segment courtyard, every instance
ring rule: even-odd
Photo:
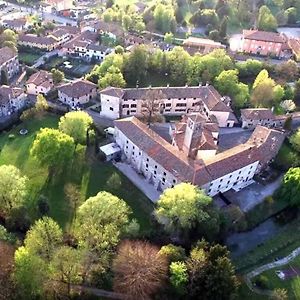
[[[65,184],[70,182],[76,184],[80,187],[81,195],[81,200],[83,201],[103,190],[110,192],[123,199],[132,208],[132,217],[137,219],[140,225],[141,233],[147,233],[151,228],[151,214],[154,207],[150,200],[110,163],[103,163],[98,161],[94,156],[94,145],[88,149],[79,145],[76,150],[73,161],[69,164],[61,174],[53,178],[49,178],[47,168],[41,166],[30,154],[30,148],[39,129],[43,127],[57,128],[59,116],[48,114],[41,118],[35,118],[17,126],[8,132],[2,132],[0,135],[0,165],[7,164],[12,164],[19,168],[23,174],[29,178],[29,190],[25,206],[32,221],[40,216],[37,210],[37,202],[42,194],[48,201],[50,209],[48,214],[60,224],[65,229],[69,229],[71,224],[72,217],[74,213],[70,204],[66,199],[64,193],[64,188]],[[20,135],[19,130],[25,127],[28,131],[28,135]]]

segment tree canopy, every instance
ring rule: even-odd
[[[101,191],[97,195],[86,200],[78,209],[76,221],[76,235],[81,245],[86,248],[99,253],[108,250],[117,245],[121,236],[126,230],[126,228],[129,224],[130,209],[124,201],[113,195],[107,192]]]
[[[158,218],[159,222],[166,225],[168,229],[189,229],[199,222],[209,219],[209,215],[207,211],[206,212],[206,207],[212,203],[212,199],[204,193],[204,191],[195,186],[188,183],[181,183],[172,188],[166,189],[161,196],[157,204],[156,214]]]
[[[300,168],[290,168],[286,174],[285,174],[279,191],[279,195],[282,200],[287,202],[291,206],[299,206],[300,204],[300,200],[299,196],[300,190]]]
[[[125,241],[119,246],[118,253],[113,263],[114,276],[114,290],[123,293],[130,299],[149,299],[153,297],[163,285],[167,277],[168,264],[166,258],[159,254],[158,248],[146,242],[136,241]]]
[[[78,143],[82,144],[86,143],[87,136],[87,132],[93,123],[93,120],[91,116],[87,113],[83,111],[72,111],[74,112],[69,112],[60,118],[59,125],[59,130],[66,134],[74,139],[75,144],[79,144]]]
[[[73,157],[74,147],[74,139],[68,135],[56,129],[46,128],[42,128],[37,135],[35,139],[30,152],[41,164],[49,167],[50,168],[56,168],[64,166]]]
[[[10,165],[2,165],[0,168],[0,208],[5,214],[9,214],[13,208],[19,207],[24,204],[24,201],[27,194],[27,185],[28,179],[26,176],[22,176],[20,170],[14,166]]]

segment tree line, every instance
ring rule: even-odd
[[[276,106],[281,110],[281,102],[285,100],[295,100],[297,104],[299,100],[299,83],[293,88],[287,83],[297,78],[299,74],[299,68],[295,62],[291,60],[287,61],[275,66],[253,59],[249,59],[244,62],[235,62],[222,48],[205,55],[198,54],[191,56],[181,47],[176,47],[166,53],[159,49],[148,49],[143,45],[135,47],[131,53],[124,53],[120,47],[116,49],[116,53],[108,55],[100,65],[96,65],[93,69],[86,77],[90,81],[97,83],[100,88],[104,88],[108,86],[120,87],[131,86],[143,86],[148,81],[157,76],[164,79],[164,84],[169,83],[174,86],[182,86],[186,84],[194,86],[208,83],[214,85],[221,95],[231,96],[234,108],[253,107],[271,107]]]

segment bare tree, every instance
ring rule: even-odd
[[[72,224],[75,219],[76,219],[76,212],[81,200],[81,196],[79,188],[77,185],[71,183],[67,183],[64,187],[64,191],[65,195],[71,206],[73,211],[73,212]]]
[[[138,241],[124,241],[119,247],[117,256],[114,261],[113,268],[115,274],[114,281],[114,290],[125,295],[126,299],[151,299],[154,294],[162,287],[166,278],[167,278],[168,266],[167,260],[165,256],[159,254],[159,248],[146,242]]]
[[[163,93],[160,89],[154,89],[150,88],[145,94],[143,98],[142,99],[142,113],[144,117],[147,124],[149,125],[155,120],[159,120],[161,116],[160,111],[161,107],[163,103],[163,100],[165,97]]]

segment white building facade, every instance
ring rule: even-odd
[[[212,86],[202,86],[198,87],[176,87],[152,88],[153,90],[157,89],[161,90],[164,98],[160,99],[160,106],[159,111],[162,115],[171,116],[179,116],[193,112],[202,112],[208,117],[214,115],[217,119],[220,127],[233,127],[237,121],[229,105],[225,104],[222,100],[223,99]],[[106,88],[100,92],[101,110],[100,115],[112,119],[128,116],[139,116],[143,114],[143,100],[146,94],[151,88],[122,89],[116,88]]]

